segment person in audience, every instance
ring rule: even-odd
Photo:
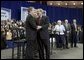
[[[12,33],[10,29],[7,29],[6,36],[6,40],[7,48],[11,47],[10,46],[9,42],[12,40]]]
[[[73,22],[71,26],[71,38],[72,36],[71,43],[71,47],[72,49],[74,44],[74,47],[77,47],[77,33],[78,29],[77,28],[78,26],[76,22],[76,19],[73,19]]]
[[[65,36],[66,44],[66,48],[69,49],[68,45],[69,41],[70,34],[71,30],[70,24],[69,24],[67,19],[66,18],[64,23],[65,31]]]
[[[64,50],[65,46],[65,40],[64,33],[65,35],[64,31],[65,33],[65,27],[60,23],[62,23],[61,20],[58,20],[57,23],[57,25],[55,25],[54,31],[56,31],[56,47],[59,48],[63,48]]]
[[[82,26],[78,25],[77,37],[77,41],[80,42],[81,42],[81,27]]]
[[[10,29],[9,28],[6,34],[6,40],[12,40],[12,33]]]

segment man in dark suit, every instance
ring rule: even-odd
[[[45,48],[46,58],[46,59],[50,59],[50,45],[49,36],[48,29],[49,23],[48,18],[49,17],[45,16],[42,15],[43,11],[42,9],[38,9],[37,12],[37,14],[39,17],[36,21],[38,29],[37,27],[37,39],[39,47],[39,55],[40,59],[45,59],[44,54],[44,50]]]
[[[72,48],[74,43],[74,47],[77,47],[77,28],[76,19],[73,19],[73,24],[71,26],[71,37],[72,37],[71,42],[71,46]]]
[[[27,42],[26,49],[26,57],[24,58],[29,59],[34,59],[34,43],[36,39],[37,30],[36,27],[37,29],[36,20],[34,19],[37,19],[33,16],[35,16],[34,12],[34,8],[33,7],[29,7],[28,11],[29,13],[26,19],[26,38]]]
[[[69,24],[67,19],[66,19],[64,24],[65,30],[65,36],[66,44],[66,48],[69,49],[68,45],[69,41],[70,34],[71,30],[70,24]]]

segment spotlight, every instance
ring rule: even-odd
[[[60,5],[60,3],[57,4]]]
[[[67,3],[64,4],[67,5]]]
[[[83,2],[80,4],[83,5]]]
[[[52,3],[49,4],[52,5]]]
[[[76,3],[73,3],[73,5],[76,5]]]

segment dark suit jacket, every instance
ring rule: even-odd
[[[37,35],[36,28],[37,27],[36,24],[35,18],[29,14],[26,19],[26,39],[29,40],[35,40]]]
[[[42,16],[40,24],[42,27],[43,28],[39,30],[40,35],[41,39],[49,39],[49,32],[48,31],[49,21],[47,16]]]
[[[65,24],[64,25],[66,31],[70,31],[71,29],[69,22],[67,28]]]
[[[75,27],[73,23],[71,26],[71,33],[73,37],[75,33],[76,34],[78,33],[75,31]],[[78,26],[77,25],[77,27],[78,27]]]
[[[71,32],[71,27],[69,23],[68,24],[67,28],[65,24],[64,23],[65,31],[65,35],[69,35]],[[69,31],[69,34],[67,34],[67,31]]]

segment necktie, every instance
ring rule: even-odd
[[[40,22],[41,18],[39,18],[41,17],[37,18],[37,25],[40,25]]]

